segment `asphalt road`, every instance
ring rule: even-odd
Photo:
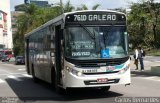
[[[114,86],[108,91],[110,92],[100,92],[99,90],[95,89],[75,89],[69,90],[68,94],[60,95],[56,94],[49,84],[42,81],[38,83],[34,83],[31,76],[27,75],[25,70],[25,66],[23,65],[17,65],[1,63],[0,61],[0,103],[28,103],[61,103],[65,102],[72,103],[111,103],[113,102],[122,103],[117,101],[117,98],[124,97],[159,97],[160,95],[160,77],[156,76],[135,75],[132,75],[132,84],[128,86],[125,87],[124,85]],[[9,102],[3,102],[5,101],[11,101]],[[15,101],[17,102],[12,102]]]

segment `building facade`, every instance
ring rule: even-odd
[[[23,12],[19,11],[11,11],[11,18],[12,32],[13,37],[14,35],[17,31],[17,22],[16,24],[17,20],[17,19],[20,15],[25,14]]]
[[[5,48],[11,49],[13,48],[12,33],[11,26],[11,22],[10,7],[10,0],[1,0],[0,5],[0,49]]]
[[[39,7],[50,7],[51,5],[50,6],[47,0],[24,0],[25,4],[29,4],[32,3],[38,6]]]

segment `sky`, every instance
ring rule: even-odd
[[[102,5],[98,8],[100,9],[106,9],[110,8],[109,9],[121,7],[127,7],[128,3],[126,2],[131,1],[138,1],[136,0],[70,0],[71,4],[76,7],[80,6],[82,4],[88,5],[86,6],[90,8],[88,9],[91,9],[93,5],[98,4]],[[23,4],[24,2],[24,0],[10,0],[11,5],[10,10],[13,11],[14,11],[15,4],[16,5]],[[60,1],[58,0],[48,0],[50,4],[51,3],[54,4]],[[64,2],[69,1],[67,0],[61,0]]]
[[[93,5],[98,4],[102,5],[98,8],[101,9],[110,9],[122,7],[124,8],[128,8],[129,6],[129,2],[136,2],[140,0],[70,0],[71,4],[76,7],[80,6],[82,4],[88,5],[86,6],[89,7],[90,10],[93,6]],[[13,11],[14,11],[14,6],[16,5],[23,4],[24,2],[24,0],[10,0],[11,4],[10,10]],[[51,3],[54,4],[60,1],[60,0],[48,0],[50,4]],[[67,0],[62,0],[64,2],[69,1]],[[159,2],[160,2],[160,0],[155,0]]]

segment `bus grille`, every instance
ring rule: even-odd
[[[107,74],[118,73],[120,71],[113,71],[109,72],[101,72],[97,73],[99,72],[93,73],[84,73],[82,74],[89,75],[94,75]]]
[[[78,67],[96,67],[107,66],[111,66],[120,65],[126,62],[129,58],[120,58],[116,59],[102,60],[104,61],[100,60],[90,61],[81,61],[74,64]]]

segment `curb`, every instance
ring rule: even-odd
[[[154,76],[160,76],[160,74],[155,73],[150,71],[131,71],[131,74],[143,75]]]
[[[6,62],[1,62],[0,60],[0,63],[7,64],[14,64],[16,62],[12,61]]]

